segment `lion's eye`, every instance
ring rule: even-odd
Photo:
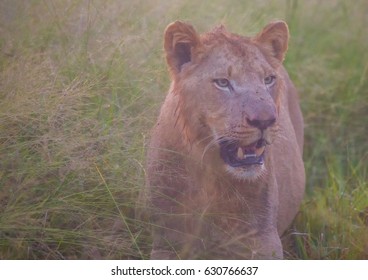
[[[271,76],[267,76],[264,80],[264,83],[269,86],[270,85],[271,85],[275,82],[276,78],[277,77],[273,75],[269,75]]]
[[[228,88],[230,87],[230,83],[229,80],[228,80],[224,78],[219,78],[221,79],[214,79],[214,83],[220,88]]]

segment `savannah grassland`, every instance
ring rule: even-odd
[[[288,22],[291,34],[289,49],[285,65],[299,90],[305,122],[305,164],[308,181],[305,200],[293,227],[286,233],[284,254],[287,259],[368,259],[368,60],[368,2],[363,0],[349,1],[330,0],[324,1],[238,1],[232,0],[188,1],[49,0],[1,0],[0,5],[0,259],[147,259],[150,249],[149,225],[134,218],[134,209],[139,191],[144,184],[145,145],[169,85],[169,81],[162,50],[162,34],[167,24],[177,19],[190,21],[201,33],[223,22],[232,32],[253,36],[272,19],[283,19]]]

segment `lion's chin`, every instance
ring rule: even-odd
[[[232,177],[233,177],[238,180],[245,181],[255,181],[261,178],[264,173],[265,173],[266,169],[264,165],[265,164],[259,165],[251,165],[243,167],[233,167],[229,165],[226,164],[225,167],[227,173]]]

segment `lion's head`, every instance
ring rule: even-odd
[[[222,26],[200,36],[191,25],[177,21],[168,26],[165,32],[165,38],[164,45],[167,61],[173,82],[173,89],[179,96],[179,105],[177,110],[178,122],[182,127],[185,140],[189,143],[194,142],[203,146],[204,153],[211,151],[217,155],[216,160],[221,167],[237,178],[251,180],[259,177],[265,170],[264,164],[267,159],[268,145],[272,144],[276,138],[278,129],[279,99],[285,86],[278,70],[283,61],[288,44],[289,33],[287,25],[281,21],[270,23],[257,36],[250,38],[230,33]]]

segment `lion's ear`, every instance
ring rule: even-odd
[[[200,44],[200,40],[199,36],[195,30],[191,25],[178,21],[176,21],[167,26],[165,31],[164,42],[164,48],[166,53],[166,57],[167,63],[172,74],[174,75],[178,74],[181,70],[183,65],[193,60],[193,55],[194,51]]]
[[[277,21],[269,23],[255,38],[255,41],[259,43],[263,49],[267,52],[272,56],[276,58],[281,62],[283,62],[288,47],[289,33],[287,24],[283,21]]]

